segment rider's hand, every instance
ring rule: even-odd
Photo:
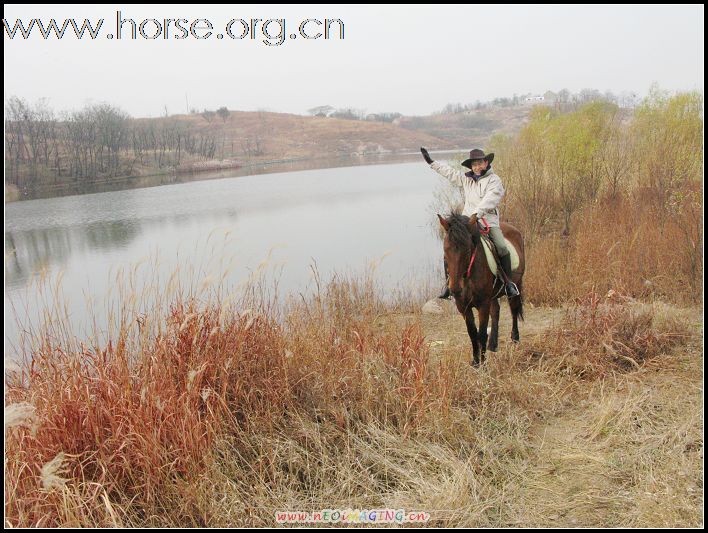
[[[427,150],[425,148],[421,147],[420,149],[423,156],[425,160],[428,164],[432,164],[434,162],[433,161],[430,157]]]

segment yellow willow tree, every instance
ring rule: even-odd
[[[491,140],[492,149],[499,153],[497,169],[507,185],[507,205],[530,239],[540,236],[544,226],[562,221],[564,233],[569,234],[572,215],[583,205],[597,197],[605,182],[609,182],[617,190],[628,170],[625,155],[626,137],[621,137],[620,110],[616,105],[605,102],[592,102],[571,113],[562,114],[547,107],[539,106],[532,110],[529,122],[515,139],[499,135]],[[613,142],[617,143],[614,150],[609,150],[610,162],[606,158],[608,146]]]
[[[636,111],[632,126],[632,130],[635,141],[634,158],[638,169],[636,185],[642,188],[642,194],[659,216],[669,216],[675,209],[675,202],[671,197],[693,183],[700,183],[703,170],[703,96],[697,92],[679,93],[671,97],[654,85],[648,96]]]
[[[504,209],[510,212],[515,223],[523,229],[526,242],[530,245],[542,233],[542,228],[553,219],[555,210],[555,195],[554,190],[545,170],[547,163],[547,151],[545,147],[545,139],[549,122],[554,113],[549,107],[537,106],[531,111],[529,124],[525,126],[516,140],[502,134],[493,137],[490,142],[490,150],[498,155],[494,163],[497,173],[501,176],[506,188],[506,196],[504,202]]]
[[[687,272],[693,300],[699,299],[702,288],[703,259],[702,255],[703,235],[702,211],[703,141],[703,96],[697,92],[681,93],[671,96],[653,86],[649,95],[637,110],[632,127],[635,144],[634,158],[638,169],[636,178],[639,189],[638,200],[651,208],[662,232],[672,226],[678,229],[683,242],[676,242],[674,252]]]
[[[611,118],[602,134],[602,155],[596,158],[602,181],[602,187],[607,199],[613,202],[619,201],[623,193],[627,192],[629,185],[629,179],[632,171],[635,167],[632,155],[633,139],[631,130],[628,124],[631,112],[619,109]]]
[[[546,138],[546,148],[548,155],[548,168],[555,186],[560,211],[564,225],[564,232],[569,233],[572,215],[584,204],[596,198],[601,188],[602,180],[602,166],[600,162],[603,156],[604,143],[618,110],[616,105],[605,102],[592,102],[582,107],[576,112],[557,116],[550,121]]]

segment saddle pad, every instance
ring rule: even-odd
[[[490,269],[495,276],[497,276],[497,265],[492,252],[492,248],[491,239],[488,237],[483,237],[482,241],[484,245],[484,250]],[[512,271],[516,272],[519,267],[519,258],[517,250],[509,240],[505,238],[507,248],[510,252]]]

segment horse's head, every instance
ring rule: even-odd
[[[481,239],[477,224],[470,224],[469,217],[455,213],[451,213],[448,218],[443,218],[438,214],[439,221],[445,231],[445,236],[443,244],[445,260],[447,264],[449,277],[448,285],[452,294],[457,297],[462,291],[472,252]]]

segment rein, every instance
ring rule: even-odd
[[[472,255],[467,271],[465,277],[468,278],[470,277],[470,274],[472,266],[474,262],[477,250],[477,247],[475,247],[475,249]]]
[[[484,235],[488,235],[490,232],[490,227],[485,218],[480,218],[481,222],[482,222],[484,227],[480,229],[480,233]]]
[[[465,277],[468,278],[470,277],[471,269],[473,265],[476,256],[477,248],[476,246],[475,248],[470,261]],[[480,220],[483,222],[484,228],[480,228],[480,233],[483,235],[488,235],[490,231],[490,227],[485,219],[481,218]]]

